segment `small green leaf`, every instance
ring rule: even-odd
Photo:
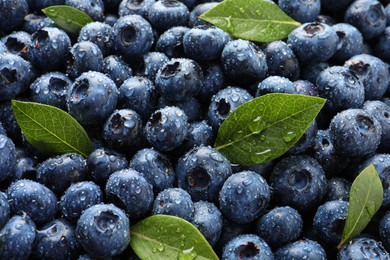
[[[78,34],[82,27],[91,22],[93,22],[92,18],[82,11],[76,8],[70,6],[64,5],[57,5],[55,6],[50,6],[46,8],[42,9],[43,13],[52,20],[59,26],[65,30],[69,32],[74,34]]]
[[[371,164],[363,170],[355,179],[351,187],[350,194],[348,211],[343,232],[342,240],[338,246],[339,250],[344,243],[356,236],[364,229],[381,206],[383,199],[383,187],[379,176],[374,166]]]
[[[131,228],[131,239],[130,244],[135,253],[143,260],[150,259],[168,260],[175,259],[182,260],[193,259],[200,260],[213,259],[217,260],[218,258],[207,241],[194,225],[183,219],[174,216],[164,215],[155,215],[142,220],[133,226]]]
[[[28,142],[35,148],[46,155],[62,154],[72,152],[78,153],[86,157],[92,150],[92,144],[87,134],[80,124],[72,117],[64,111],[55,107],[37,103],[12,100],[12,106],[17,121]]]
[[[325,104],[325,100],[321,98],[294,94],[273,93],[261,96],[243,104],[231,113],[220,126],[214,147],[227,157],[233,163],[237,163],[243,165],[251,165],[261,163],[279,157],[292,147],[300,138]]]
[[[224,30],[236,38],[260,42],[270,42],[286,38],[291,31],[301,24],[300,23],[292,19],[279,8],[275,3],[265,0],[225,0],[200,16],[200,18]]]

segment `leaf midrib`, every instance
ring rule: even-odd
[[[271,23],[286,24],[290,25],[299,26],[300,24],[300,23],[294,20],[289,21],[281,20],[275,20],[261,19],[261,17],[258,18],[260,19],[246,18],[240,18],[229,16],[230,17],[224,16],[214,16],[210,17],[204,16],[200,18],[207,20],[208,19],[212,20],[217,19],[221,20],[232,19],[237,20],[241,22],[241,21],[263,23]]]

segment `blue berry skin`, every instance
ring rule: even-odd
[[[2,192],[0,192],[0,229],[7,223],[10,216],[10,206],[6,194]]]
[[[159,52],[149,52],[143,56],[143,62],[139,70],[139,73],[143,76],[154,82],[157,74],[160,68],[164,66],[165,63],[169,62],[169,58],[163,53]]]
[[[335,177],[328,179],[327,186],[327,190],[326,194],[324,198],[324,201],[329,201],[338,200],[349,201],[349,195],[352,183],[345,179],[340,177]]]
[[[216,133],[208,123],[204,120],[200,121],[197,121],[190,123],[190,126],[188,130],[188,133],[186,137],[181,146],[185,151],[189,151],[191,149],[196,146],[204,145],[205,146],[211,146],[214,142],[216,135]]]
[[[207,240],[211,246],[215,245],[219,239],[222,229],[223,222],[221,213],[219,209],[213,203],[204,201],[194,202],[194,215],[192,223],[202,234]]]
[[[19,144],[23,143],[22,142],[22,135],[21,130],[16,120],[13,110],[12,105],[10,99],[9,101],[5,101],[0,103],[0,120],[4,129],[6,132],[8,137],[12,139],[14,143]]]
[[[153,3],[148,10],[148,18],[155,29],[156,28],[158,31],[163,32],[172,27],[179,26],[186,26],[188,22],[189,15],[189,11],[187,6],[183,3],[176,0],[160,0]]]
[[[66,110],[66,98],[67,94],[73,83],[66,75],[60,72],[50,72],[40,75],[30,86],[30,97],[31,101],[49,105],[54,106],[61,109]]]
[[[131,68],[119,57],[114,55],[111,55],[104,58],[102,68],[102,72],[107,75],[107,76],[113,80],[118,88],[123,84],[125,80],[133,76],[133,72]]]
[[[48,222],[37,231],[33,249],[32,256],[38,259],[73,259],[78,257],[79,253],[80,245],[76,239],[76,235],[75,228],[72,224],[65,220],[61,219],[55,219],[55,220]]]
[[[298,79],[300,73],[300,69],[298,60],[293,52],[289,46],[285,42],[281,41],[275,41],[268,44],[267,45],[264,50],[264,53],[266,57],[268,69],[268,74],[278,76],[285,77],[293,81]]]
[[[118,107],[123,108],[132,109],[140,115],[142,119],[146,121],[150,116],[156,106],[157,98],[157,94],[153,82],[147,78],[138,76],[133,76],[135,77],[130,77],[126,80],[123,83],[119,88],[119,94]]]
[[[148,52],[152,45],[153,41],[153,31],[151,26],[147,20],[138,15],[127,15],[118,19],[112,28],[110,36],[110,43],[112,48],[117,54],[121,55],[127,61],[134,62],[134,60],[139,58]]]
[[[157,108],[162,108],[166,106],[175,106],[181,109],[186,114],[188,118],[188,122],[193,122],[199,120],[202,115],[202,110],[201,103],[194,97],[190,97],[184,100],[179,102],[177,100],[176,102],[167,100],[163,97],[161,95],[157,102]]]
[[[90,16],[94,21],[104,21],[104,13],[105,9],[104,8],[104,4],[102,0],[65,0],[65,5],[71,6],[80,10],[84,12]]]
[[[36,227],[34,223],[28,215],[24,211],[17,214],[19,215],[14,215],[7,223],[0,232],[0,241],[1,247],[0,254],[0,258],[5,259],[28,259],[32,251],[33,244],[36,236]]]
[[[302,67],[301,68],[301,78],[310,82],[315,85],[316,83],[316,81],[320,73],[327,68],[331,66],[328,62],[318,62],[314,63],[308,64]]]
[[[25,16],[29,13],[29,9],[28,2],[25,0],[16,1],[4,0],[0,0],[0,5],[1,15],[2,13],[0,20],[0,32],[8,32],[13,30],[23,23],[23,20]]]
[[[278,3],[279,6],[284,12],[295,20],[300,22],[301,23],[305,23],[314,21],[320,13],[321,7],[321,2],[320,0],[308,1],[295,1],[283,0],[279,0]]]
[[[243,104],[253,99],[250,93],[246,90],[242,88],[238,87],[233,87],[229,86],[221,90],[216,94],[212,98],[208,110],[207,118],[209,123],[214,129],[218,129],[224,120],[238,107]]]
[[[5,46],[9,53],[15,54],[20,56],[24,58],[25,60],[27,57],[27,53],[26,55],[27,48],[31,43],[31,36],[29,33],[22,31],[16,31],[1,38],[1,42],[3,42]]]
[[[355,55],[362,53],[363,41],[363,37],[361,33],[353,26],[349,24],[343,23],[338,23],[332,26],[339,38],[339,42],[337,46],[337,50],[333,56],[332,55],[332,60],[340,63],[345,61]]]
[[[225,86],[225,75],[224,75],[222,66],[217,62],[213,62],[209,63],[206,63],[202,65],[201,65],[204,77],[203,85],[202,86],[198,92],[197,95],[198,98],[205,103],[209,103],[213,95],[217,93],[217,92]]]
[[[343,229],[347,215],[348,205],[350,204],[346,201],[340,200],[335,200],[333,201],[329,201],[324,203],[323,205],[319,206],[315,214],[313,223],[314,229],[318,236],[327,243],[333,245],[337,245],[341,241]]]
[[[103,202],[103,194],[99,186],[97,186],[94,182],[90,181],[83,181],[71,185],[63,194],[60,200],[59,208],[63,216],[69,221],[73,222],[73,223],[77,222],[83,211],[92,206]]]
[[[159,193],[156,197],[153,203],[152,215],[160,214],[164,214],[176,216],[184,219],[190,222],[193,220],[194,214],[194,203],[191,199],[191,197],[188,192],[180,188],[167,188]]]
[[[51,19],[47,17],[42,15],[38,15],[34,13],[30,13],[24,17],[24,22],[22,28],[22,30],[30,34],[32,34],[36,32],[36,31],[45,27],[55,27],[54,23]],[[36,2],[38,1],[34,1],[32,2]]]
[[[76,235],[79,242],[87,253],[93,257],[110,257],[119,254],[125,250],[129,243],[130,239],[130,222],[124,211],[112,204],[99,204],[90,207],[84,211],[77,222],[76,231]]]
[[[228,177],[232,175],[232,171],[230,163],[225,157],[216,150],[209,146],[205,146],[196,146],[183,156],[179,158],[176,168],[176,174],[178,181],[178,186],[188,192],[194,201],[205,200],[203,201],[217,202],[221,187]]]
[[[364,237],[353,238],[350,242],[345,243],[339,251],[337,257],[338,260],[361,259],[389,259],[390,255],[383,246],[382,243],[372,238]]]
[[[103,56],[107,56],[109,54],[110,50],[109,43],[110,45],[110,35],[112,27],[109,25],[105,23],[99,22],[92,22],[87,24],[80,30],[78,38],[78,42],[84,41],[88,41],[93,43],[97,45],[103,55]]]
[[[37,224],[42,224],[52,220],[57,212],[57,197],[50,189],[43,185],[37,182],[29,180],[18,180],[10,185],[7,190],[7,197],[10,203],[11,208],[13,212],[17,212],[22,211],[26,212],[33,221]]]
[[[288,36],[287,43],[293,51],[297,57],[300,63],[304,64],[325,61],[332,57],[337,50],[337,46],[339,42],[339,38],[335,30],[330,26],[322,23],[314,22],[306,23],[301,25],[292,31]]]
[[[198,63],[193,60],[184,58],[172,59],[161,68],[157,73],[155,82],[157,91],[166,99],[170,101],[183,101],[189,97],[195,95],[199,91],[202,86],[203,82],[203,72],[201,68]]]
[[[330,26],[332,26],[336,24],[337,22],[333,16],[321,14],[314,20],[317,22],[324,23]],[[345,2],[347,1],[343,1],[343,3]],[[323,2],[322,0],[321,3]]]
[[[156,43],[156,50],[163,53],[169,58],[174,58],[185,57],[183,43],[183,38],[186,32],[187,32],[191,29],[190,28],[182,26],[176,26],[167,30],[163,33],[161,34]]]
[[[230,78],[238,82],[245,83],[251,83],[262,80],[265,78],[268,69],[265,55],[260,49],[260,48],[253,43],[248,41],[238,39],[240,40],[234,40],[227,43],[224,48],[221,55],[221,60],[223,67],[224,73]]]
[[[112,80],[102,73],[93,71],[89,71],[82,74],[77,78],[75,80],[67,95],[67,106],[69,114],[75,118],[79,123],[85,126],[95,126],[100,125],[112,114],[116,107],[118,99],[118,90],[115,84]]]
[[[364,39],[367,40],[371,39],[377,36],[385,30],[387,19],[385,10],[383,6],[379,1],[373,0],[357,0],[350,4],[346,11],[344,15],[344,22],[350,24],[358,29],[362,34]]]
[[[377,101],[366,101],[363,105],[363,109],[378,120],[382,127],[382,133],[379,148],[380,149],[387,152],[390,147],[390,106],[383,102],[379,101],[375,100]]]
[[[278,248],[288,243],[296,240],[300,235],[302,231],[303,223],[301,215],[294,209],[290,207],[286,206],[287,207],[276,207],[267,213],[260,217],[256,224],[256,234],[264,239],[267,244],[272,248]]]
[[[108,147],[115,150],[119,152],[125,152],[134,153],[145,145],[145,140],[143,131],[144,129],[142,120],[138,114],[134,111],[130,109],[121,109],[119,110],[115,110],[108,118],[104,125],[103,130],[103,137]]]
[[[199,16],[206,12],[217,5],[219,3],[217,2],[208,2],[204,3],[200,3],[195,6],[191,11],[189,15],[189,19],[188,24],[190,28],[202,25],[209,25],[209,23],[199,18]]]
[[[293,83],[295,87],[297,95],[298,94],[312,96],[318,96],[318,89],[315,84],[314,84],[307,80],[297,80],[293,82]]]
[[[353,157],[359,157],[368,156],[374,154],[380,144],[382,128],[378,120],[362,109],[347,109],[337,114],[332,120],[329,127],[331,139],[337,153],[342,156]],[[345,133],[349,133],[346,136]]]
[[[19,56],[9,53],[3,54],[5,55],[0,54],[0,101],[8,100],[14,98],[26,90],[32,78],[31,70],[32,70],[31,64]]]
[[[295,242],[286,245],[280,248],[274,253],[275,259],[300,259],[321,260],[326,260],[327,256],[325,251],[320,244],[315,241],[308,239],[302,239]]]
[[[154,198],[153,189],[152,185],[137,171],[133,169],[125,169],[113,173],[109,178],[106,184],[105,191],[106,197],[108,201],[125,210],[131,220],[139,220],[144,217],[150,212]]]
[[[252,234],[244,234],[236,237],[229,241],[225,246],[223,250],[222,259],[227,260],[245,259],[262,260],[270,260],[274,259],[272,251],[268,244],[260,237],[256,235]]]
[[[120,17],[128,15],[135,15],[133,14],[139,15],[146,19],[148,18],[148,11],[151,7],[155,0],[144,0],[140,1],[136,0],[124,0],[120,2],[118,10],[118,13]]]
[[[129,164],[129,168],[133,169],[139,172],[139,174],[147,180],[153,187],[155,194],[157,194],[167,188],[173,187],[175,179],[175,172],[173,167],[167,156],[160,152],[156,150],[149,148],[145,148],[138,151],[132,158]]]
[[[331,66],[320,73],[317,79],[316,85],[317,85],[319,96],[323,98],[327,99],[326,108],[330,114],[334,114],[343,110],[350,108],[359,108],[363,105],[365,98],[365,91],[364,87],[362,83],[353,71],[348,68],[341,66]]]
[[[390,75],[388,71],[388,65],[378,58],[374,56],[367,54],[360,54],[353,57],[345,62],[345,66],[354,72],[358,78],[362,81],[365,91],[365,100],[376,100],[381,98],[385,93],[387,89],[388,83],[390,79]]]
[[[198,26],[190,29],[183,37],[183,45],[185,53],[188,57],[197,61],[204,61],[219,60],[224,47],[230,39],[230,37],[227,33],[217,27],[205,25],[207,26]]]
[[[4,44],[4,42],[3,44],[0,40],[0,54],[4,54],[8,53],[8,49],[7,48]]]
[[[114,25],[118,19],[118,16],[114,14],[107,14],[105,17],[104,23],[107,24],[112,27],[113,25],[114,27]]]
[[[271,160],[258,164],[246,166],[238,165],[238,167],[234,167],[232,164],[233,171],[234,173],[247,170],[250,171],[252,171],[258,174],[267,180],[269,179],[270,175],[275,163],[273,160]]]
[[[291,81],[287,78],[286,78],[279,76],[269,76],[263,80],[258,86],[256,93],[256,97],[264,95],[270,93],[283,93],[296,94],[296,90],[295,86],[292,81]]]
[[[65,2],[65,0],[43,0],[37,1],[31,0],[27,0],[29,7],[31,11],[39,12],[43,9],[50,6],[55,5],[63,5]]]
[[[170,151],[180,146],[184,140],[188,132],[189,125],[187,117],[183,111],[177,107],[168,106],[161,109],[156,110],[151,116],[147,122],[145,128],[146,137],[148,141],[152,146],[158,150],[165,152]]]
[[[386,16],[387,18],[387,23],[386,21],[387,26],[390,25],[390,4],[388,3],[385,7]]]
[[[376,56],[381,58],[384,61],[388,63],[390,62],[390,50],[389,46],[390,42],[390,27],[386,27],[385,31],[381,33],[378,37],[378,39],[374,47],[374,52]],[[389,12],[390,10],[390,4],[389,6]]]
[[[0,182],[4,180],[11,175],[14,167],[16,163],[16,153],[15,146],[13,142],[10,138],[5,135],[0,134]]]
[[[385,248],[388,250],[390,249],[390,211],[387,211],[386,213],[381,219],[379,223],[379,232],[380,238]]]
[[[272,196],[280,205],[286,205],[295,208],[301,213],[310,211],[318,206],[326,192],[326,178],[321,166],[316,160],[309,156],[303,155],[293,156],[287,157],[277,162],[271,174],[270,181],[270,185],[273,191]]]
[[[73,79],[79,77],[83,72],[92,71],[102,71],[103,56],[98,46],[92,42],[86,41],[82,41],[74,44],[70,50],[69,58],[67,62],[67,74]]]
[[[85,180],[87,177],[88,170],[87,166],[86,161],[81,155],[74,153],[68,153],[49,158],[41,163],[37,169],[37,177],[38,181],[44,184],[58,195],[62,194],[71,184]]]
[[[61,70],[65,64],[65,62],[71,46],[71,42],[69,36],[63,31],[57,28],[51,27],[45,27],[38,30],[32,34],[31,43],[27,49],[27,54],[28,58],[33,65],[37,68],[46,71],[50,71]]]
[[[270,189],[265,179],[256,173],[249,171],[241,171],[243,172],[236,173],[230,176],[224,183],[219,194],[219,199],[220,209],[226,218],[234,222],[241,224],[247,224],[253,221],[263,214],[265,210],[268,206],[271,198]]]

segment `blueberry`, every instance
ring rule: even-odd
[[[212,98],[208,110],[207,118],[210,125],[215,129],[219,128],[223,121],[237,108],[244,103],[249,101],[253,99],[252,95],[246,90],[242,88],[238,87],[233,87],[229,86],[221,90],[216,94]]]
[[[203,146],[208,146],[213,144],[215,139],[216,134],[213,130],[211,126],[204,120],[200,121],[198,121],[190,123],[190,124],[187,135],[181,146],[185,151],[188,151],[196,146],[205,145]]]
[[[238,39],[240,40],[234,40],[227,43],[224,48],[221,55],[221,60],[223,67],[224,72],[227,76],[233,80],[238,82],[251,83],[262,80],[265,78],[268,68],[265,54],[260,50],[260,48],[253,43],[248,41]]]
[[[166,106],[175,106],[181,109],[186,114],[188,118],[188,122],[193,122],[199,120],[202,115],[202,110],[201,103],[195,97],[191,96],[186,99],[182,101],[170,101],[161,96],[160,97],[157,102],[157,108],[162,108]]]
[[[104,19],[104,5],[103,0],[65,0],[65,5],[71,6],[80,10],[84,12],[90,16],[94,21],[103,21]]]
[[[13,182],[21,179],[25,179],[36,180],[36,171],[38,164],[38,160],[34,157],[30,157],[26,155],[16,155],[17,159],[13,170],[12,173],[4,182],[7,186],[8,185]]]
[[[159,69],[165,65],[165,63],[169,62],[169,58],[163,53],[159,52],[149,52],[143,56],[143,61],[138,73],[147,78],[153,82],[154,82]]]
[[[322,23],[314,22],[310,23],[306,23],[301,25],[292,31],[288,36],[287,43],[293,51],[297,57],[299,61],[303,64],[325,61],[332,57],[337,50],[337,44],[339,43],[339,39],[336,32],[332,27]]]
[[[223,221],[222,220],[222,216],[220,210],[213,203],[204,201],[194,202],[194,216],[192,222],[193,225],[197,227],[197,228],[207,240],[211,246],[215,245],[219,238],[222,230]]]
[[[218,91],[224,87],[225,87],[225,75],[224,75],[222,66],[217,62],[212,62],[210,63],[206,63],[202,65],[201,65],[204,77],[203,85],[202,86],[198,92],[197,95],[198,98],[207,104],[209,103],[213,95],[217,93]]]
[[[153,194],[153,187],[140,173],[132,169],[125,169],[113,173],[109,178],[106,184],[105,191],[106,197],[108,201],[125,210],[131,220],[138,220],[147,215],[151,209],[154,197]]]
[[[226,218],[234,222],[241,224],[246,224],[253,221],[264,213],[269,204],[271,197],[271,193],[270,188],[264,178],[254,172],[248,171],[241,171],[243,172],[236,173],[230,176],[224,183],[219,194],[219,199],[220,209]]]
[[[65,0],[40,0],[42,1],[27,0],[29,6],[31,11],[39,12],[43,9],[50,6],[55,5],[63,5],[65,2]]]
[[[4,54],[8,53],[8,49],[7,48],[4,44],[4,42],[3,44],[0,40],[0,54]]]
[[[196,146],[183,156],[179,158],[176,168],[176,174],[178,181],[178,186],[188,191],[194,201],[204,200],[214,202],[218,201],[219,192],[223,184],[228,177],[232,175],[231,167],[229,161],[215,149],[208,146]]]
[[[85,126],[95,126],[103,123],[114,110],[117,104],[118,96],[118,91],[116,85],[112,80],[102,73],[93,71],[85,72],[75,80],[67,95],[67,105],[70,116],[71,115],[81,124]]]
[[[11,138],[13,142],[18,144],[22,143],[22,135],[21,130],[16,120],[13,110],[12,105],[10,99],[9,101],[5,101],[0,103],[0,120],[4,129],[6,132],[7,136]]]
[[[292,81],[291,81],[287,78],[286,78],[279,76],[270,76],[261,81],[261,82],[258,86],[256,93],[256,97],[264,95],[270,93],[283,93],[296,94],[296,90],[295,86]]]
[[[344,15],[344,22],[348,23],[356,27],[362,34],[364,39],[368,40],[378,35],[385,30],[387,20],[386,15],[385,9],[379,1],[373,0],[357,0],[350,4],[346,11]]]
[[[311,157],[304,155],[297,156],[293,156],[284,158],[277,163],[272,171],[270,179],[270,184],[273,190],[272,197],[281,205],[286,205],[294,208],[301,212],[307,212],[317,207],[321,201],[326,192],[326,180],[324,172],[318,162]]]
[[[151,184],[152,184],[154,191],[156,194],[167,188],[173,187],[175,179],[175,172],[173,167],[167,156],[160,152],[156,150],[149,148],[145,148],[140,150],[134,155],[129,164],[130,168],[135,170]]]
[[[131,15],[134,14],[139,15],[146,19],[148,18],[148,11],[152,5],[155,1],[156,0],[141,0],[143,1],[135,0],[122,0],[119,5],[118,12],[119,16]]]
[[[66,98],[67,94],[73,83],[66,75],[60,72],[51,72],[40,75],[30,86],[30,97],[32,101],[57,107],[61,109],[66,110]]]
[[[333,177],[335,178],[330,178],[327,183],[327,191],[323,201],[341,200],[345,201],[349,201],[349,196],[352,183],[345,179],[346,178],[337,177]]]
[[[15,54],[20,56],[26,59],[27,57],[27,53],[26,55],[27,48],[31,43],[31,36],[29,33],[22,31],[16,31],[1,38],[1,42],[3,42],[5,46],[9,53]]]
[[[156,110],[151,116],[147,122],[145,127],[146,137],[148,141],[152,146],[158,150],[163,151],[170,151],[178,147],[184,140],[188,132],[189,125],[188,123],[188,119],[184,112],[180,108],[168,106],[161,109]]]
[[[126,158],[122,155],[112,150],[104,148],[100,148],[95,150],[88,156],[87,160],[87,164],[90,176],[96,183],[100,185],[104,185],[111,174],[117,171],[127,168],[129,164]]]
[[[16,28],[23,23],[23,18],[28,14],[29,10],[28,2],[25,0],[16,1],[8,0],[0,0],[0,5],[2,16],[1,14],[0,23],[0,32],[6,32],[14,30]]]
[[[386,151],[390,146],[390,106],[389,106],[383,102],[379,101],[366,101],[363,105],[363,109],[378,120],[382,127],[382,134],[379,148]]]
[[[273,160],[269,160],[267,161],[259,164],[249,165],[232,165],[233,171],[234,173],[242,171],[252,171],[258,174],[267,180],[269,179],[270,175],[275,163]]]
[[[105,17],[104,23],[105,23],[112,27],[117,22],[118,18],[118,16],[114,14],[107,14]]]
[[[203,82],[203,73],[201,68],[198,63],[190,59],[181,58],[179,59],[172,59],[164,65],[157,73],[155,82],[156,88],[164,98],[170,101],[182,101],[191,96],[193,96],[199,91],[202,86]]]
[[[112,55],[104,58],[102,68],[102,72],[104,73],[115,82],[118,88],[122,85],[125,80],[133,76],[133,72],[132,69],[118,56]]]
[[[256,234],[260,237],[262,237],[269,246],[273,248],[278,248],[288,243],[296,240],[300,235],[302,231],[303,222],[300,214],[294,209],[290,207],[286,206],[287,207],[276,207],[267,213],[260,217],[256,224]]]
[[[0,182],[11,176],[12,172],[13,169],[16,163],[16,155],[15,146],[12,140],[8,137],[4,135],[0,134]]]
[[[296,93],[299,94],[311,96],[318,96],[318,89],[314,84],[307,80],[297,80],[292,83],[294,84],[296,91]]]
[[[128,245],[130,240],[130,225],[129,220],[124,211],[111,204],[99,204],[90,207],[84,211],[77,222],[76,231],[77,239],[87,253],[88,252],[92,257],[98,257],[107,258],[118,254],[124,251]]]
[[[24,22],[22,28],[22,30],[30,34],[32,34],[36,32],[36,31],[45,27],[55,27],[55,23],[49,18],[45,16],[41,15],[38,15],[34,13],[30,13],[24,17]],[[36,1],[29,1],[32,2],[38,2]]]
[[[124,59],[128,61],[132,61],[141,57],[150,50],[153,40],[153,33],[151,25],[145,19],[138,15],[127,15],[118,19],[112,28],[110,36],[110,43],[113,49],[117,54],[122,55]]]
[[[332,59],[338,62],[343,62],[352,57],[362,52],[363,42],[363,37],[359,30],[353,26],[349,24],[343,23],[339,23],[332,26],[332,27],[336,32],[339,38],[339,44],[337,45],[337,49],[336,53],[332,57]]]
[[[361,157],[374,154],[380,143],[382,128],[378,120],[362,109],[347,109],[337,114],[332,120],[329,127],[330,129],[330,136],[336,152],[342,156],[355,157]],[[349,133],[346,136],[345,133]]]
[[[252,234],[244,234],[236,237],[229,241],[225,246],[223,250],[222,259],[227,260],[245,259],[262,260],[269,260],[273,259],[273,254],[271,249],[267,243],[261,238],[256,235]]]
[[[186,26],[188,22],[189,14],[189,10],[185,4],[176,0],[158,0],[152,4],[148,10],[148,18],[153,26],[159,31],[163,32],[172,27],[177,26]]]
[[[200,3],[195,6],[191,11],[189,15],[189,19],[188,23],[190,28],[195,27],[201,25],[209,25],[209,23],[205,21],[198,17],[201,15],[217,5],[219,3],[215,2],[207,2],[205,3]]]
[[[83,181],[71,185],[63,194],[61,198],[59,207],[60,207],[61,212],[66,219],[73,222],[77,221],[84,210],[92,206],[103,202],[103,194],[100,188],[94,182],[88,181]]]
[[[316,81],[320,73],[327,68],[331,66],[328,62],[315,62],[302,66],[301,69],[301,77],[302,79],[310,81],[311,83],[315,85],[316,83]]]
[[[315,241],[308,239],[303,239],[290,243],[278,249],[275,253],[275,259],[303,259],[322,260],[326,260],[327,256],[325,250]]]
[[[385,248],[388,250],[390,249],[390,211],[387,211],[385,215],[381,218],[379,225],[379,234],[382,242]]]
[[[7,197],[9,200],[12,211],[16,213],[20,211],[26,212],[29,216],[36,224],[40,224],[45,223],[54,218],[54,217],[57,212],[57,198],[53,192],[45,186],[41,184],[34,181],[28,180],[18,180],[10,185],[7,190]]]
[[[348,242],[344,244],[342,248],[339,251],[337,257],[338,260],[357,259],[389,259],[390,255],[383,246],[382,243],[377,241],[373,239],[362,236],[362,237],[355,238]]]
[[[71,259],[77,257],[79,253],[79,249],[80,245],[76,239],[75,227],[70,223],[65,220],[61,219],[57,219],[47,223],[38,230],[37,231],[32,256],[38,259]]]
[[[315,20],[316,17],[320,14],[321,6],[321,1],[319,0],[307,1],[295,1],[283,0],[279,0],[278,3],[279,7],[287,14],[293,18],[301,23],[311,22]]]
[[[167,30],[159,36],[159,37],[156,44],[156,50],[163,53],[169,58],[175,58],[184,57],[184,53],[183,40],[184,34],[190,30],[190,28],[182,26],[176,26]]]
[[[1,247],[0,252],[0,257],[3,259],[27,259],[31,253],[33,245],[36,235],[36,227],[34,223],[26,213],[21,212],[17,215],[14,215],[0,231],[0,243]]]
[[[10,215],[10,207],[9,203],[7,199],[7,195],[5,193],[1,192],[0,193],[0,229],[8,222]]]
[[[155,199],[153,203],[152,212],[153,215],[160,214],[164,214],[176,216],[184,219],[188,221],[192,221],[194,214],[194,204],[188,192],[180,188],[167,188],[159,193]]]
[[[314,20],[317,22],[326,24],[330,26],[332,26],[336,24],[337,22],[335,18],[335,17],[329,15],[321,14]],[[345,2],[344,0],[343,3]],[[332,1],[334,0],[330,0]],[[349,1],[351,0],[347,0]],[[322,4],[322,1],[321,2]]]
[[[27,55],[32,64],[39,69],[47,71],[61,70],[65,64],[66,58],[69,52],[71,46],[71,42],[69,36],[63,31],[57,28],[51,27],[45,27],[38,30],[32,34],[31,43],[27,49]]]
[[[84,41],[88,41],[93,43],[97,45],[104,57],[105,56],[110,53],[110,35],[112,27],[109,25],[105,23],[99,22],[91,22],[82,27],[79,33],[78,40],[78,42]]]

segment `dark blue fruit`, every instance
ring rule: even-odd
[[[222,259],[226,260],[249,259],[269,260],[274,259],[273,254],[271,249],[264,240],[256,235],[252,234],[244,234],[236,237],[229,241],[225,246],[223,250]]]
[[[361,259],[389,259],[390,255],[383,246],[381,242],[367,237],[361,236],[350,241],[343,245],[343,246],[339,251],[337,257],[338,260]]]
[[[275,259],[305,259],[322,260],[326,260],[327,256],[325,250],[315,241],[307,239],[302,239],[291,243],[284,246],[278,249],[275,253]]]

